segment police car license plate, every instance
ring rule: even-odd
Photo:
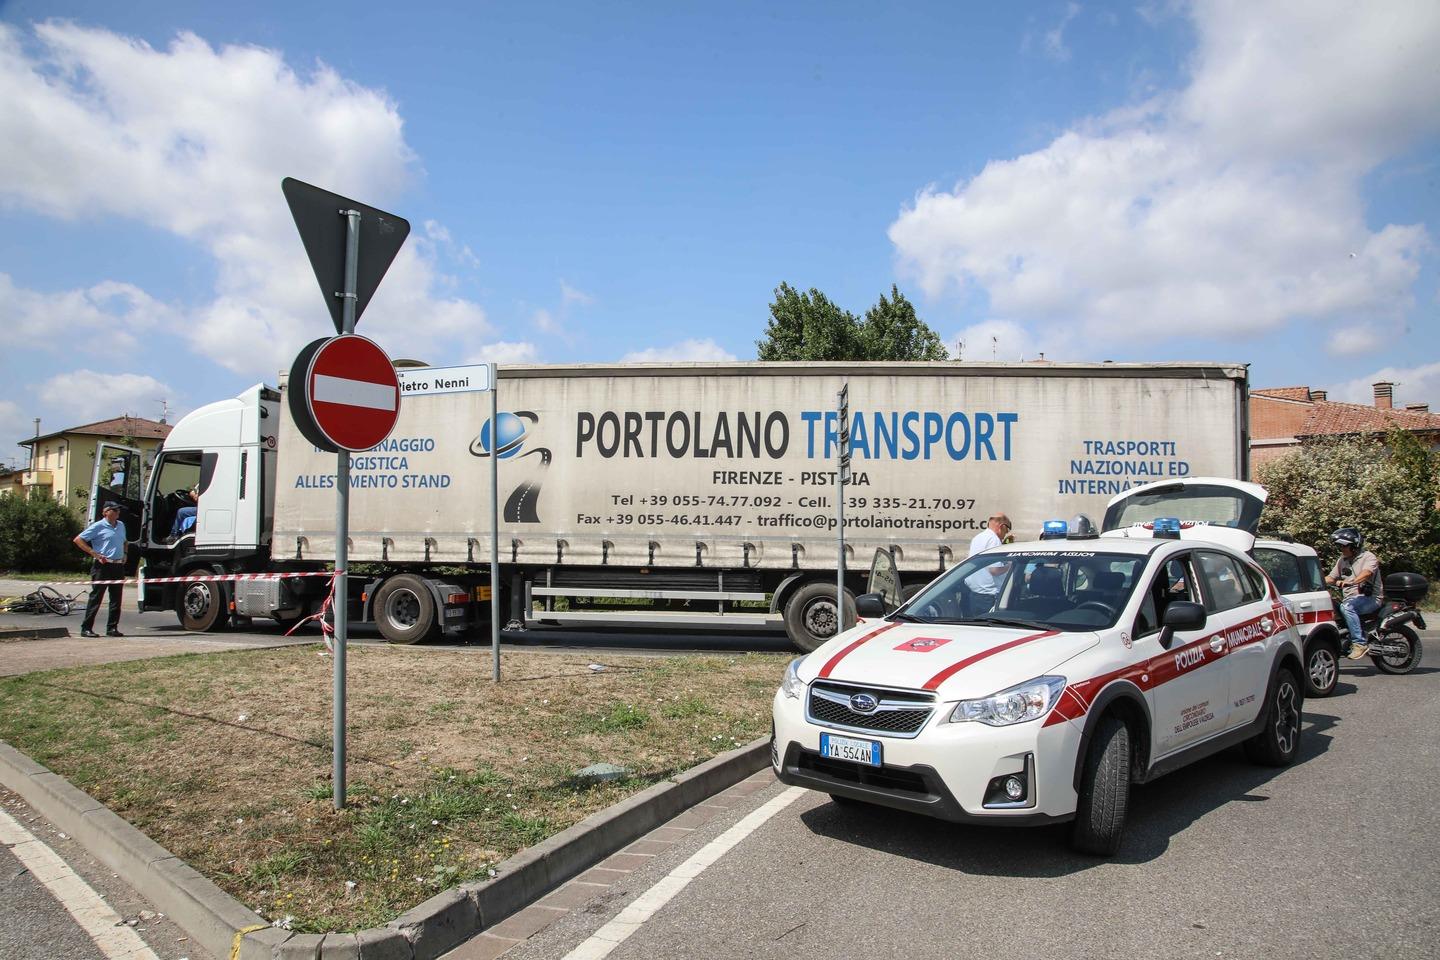
[[[882,755],[881,744],[876,741],[856,739],[821,733],[821,751],[824,756],[878,767],[882,765]]]

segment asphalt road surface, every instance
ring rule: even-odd
[[[118,922],[129,928],[138,941],[125,934],[125,940],[148,948],[156,960],[211,960],[211,955],[107,868],[95,861],[89,852],[37,814],[15,795],[0,787],[0,815],[7,816],[34,839],[25,841],[31,848],[37,843],[49,848],[90,891],[75,895],[75,879],[58,880],[47,872],[50,886],[37,877],[7,844],[0,844],[0,958],[7,960],[115,960],[124,956],[137,960],[136,954],[125,950],[127,943],[106,943],[103,950],[78,922],[72,911],[107,910],[115,914],[100,928],[115,937],[109,928]],[[62,905],[61,896],[69,898],[70,909]],[[34,850],[26,852],[33,861]]]
[[[1440,957],[1440,818],[1433,792],[1440,773],[1440,637],[1428,630],[1432,652],[1418,671],[1406,677],[1378,676],[1367,662],[1346,665],[1335,697],[1308,702],[1301,760],[1283,771],[1251,766],[1236,748],[1134,790],[1124,852],[1110,861],[1071,853],[1067,828],[965,828],[896,812],[841,809],[823,795],[806,791],[704,870],[608,955],[613,960],[652,960],[656,957],[716,958],[965,957],[1125,958],[1130,957],[1399,958]],[[507,960],[555,960],[582,946],[579,956],[599,956],[590,937],[740,816],[742,812],[636,873],[627,890],[578,910],[506,953]],[[791,789],[777,783],[754,796],[753,810]]]

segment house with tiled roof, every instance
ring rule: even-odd
[[[67,428],[49,434],[39,435],[38,422],[36,436],[17,442],[29,450],[29,464],[20,481],[26,493],[42,493],[53,497],[82,516],[87,513],[94,472],[97,445],[102,442],[127,445],[142,451],[146,464],[152,463],[160,444],[173,428],[169,423],[133,416],[123,416]]]
[[[1440,450],[1440,414],[1431,413],[1428,403],[1410,403],[1401,408],[1394,405],[1393,382],[1381,381],[1373,384],[1373,403],[1369,405],[1330,401],[1325,390],[1315,390],[1305,386],[1256,389],[1251,391],[1249,402],[1251,461],[1252,467],[1283,456],[1305,441],[1317,438],[1383,434],[1395,428],[1410,432],[1433,450]]]

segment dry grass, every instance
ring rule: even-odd
[[[769,702],[787,657],[775,655],[604,658],[600,673],[583,657],[524,652],[504,654],[502,685],[490,682],[490,653],[378,647],[352,648],[349,659],[349,809],[336,814],[331,803],[331,662],[310,647],[183,656],[38,673],[0,681],[0,736],[86,790],[268,919],[289,918],[294,930],[351,930],[383,923],[440,889],[488,874],[496,863],[623,797],[768,731]],[[632,772],[624,781],[595,785],[576,783],[574,771],[599,761],[619,763]]]

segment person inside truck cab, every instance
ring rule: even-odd
[[[172,541],[192,529],[195,523],[198,510],[198,487],[191,487],[188,493],[189,503],[177,510],[169,537]]]

